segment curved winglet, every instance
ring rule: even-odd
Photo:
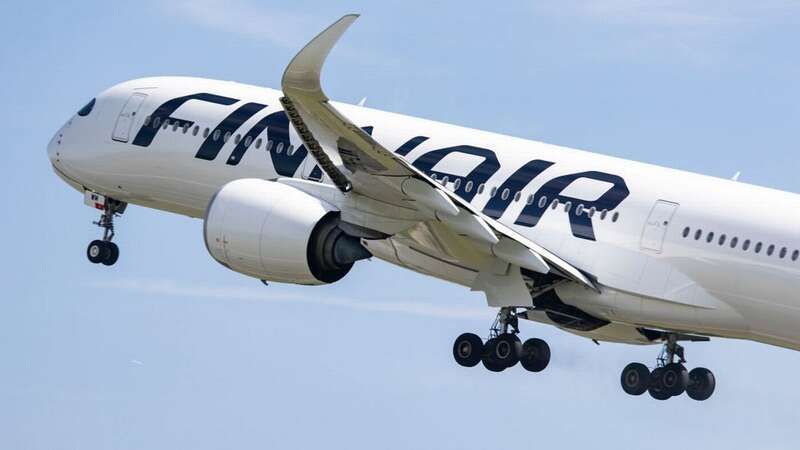
[[[289,96],[292,91],[300,91],[307,95],[317,96],[319,101],[327,101],[328,99],[323,92],[320,83],[320,78],[322,67],[328,55],[333,47],[349,27],[359,16],[358,14],[347,14],[324,30],[306,45],[291,61],[285,70],[281,81],[283,92]]]

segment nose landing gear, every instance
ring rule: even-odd
[[[620,379],[623,390],[630,395],[638,396],[647,391],[653,399],[664,400],[686,393],[690,398],[699,401],[707,400],[714,393],[715,381],[713,373],[704,367],[696,368],[689,372],[685,367],[684,348],[678,344],[678,340],[709,341],[706,337],[690,336],[673,333],[664,333],[663,338],[665,342],[657,359],[656,367],[652,372],[642,363],[631,363],[623,369]]]
[[[89,261],[95,264],[102,264],[108,266],[112,266],[118,260],[119,254],[119,248],[112,240],[114,236],[114,218],[124,212],[127,204],[110,198],[105,198],[102,207],[102,212],[99,220],[92,223],[103,228],[103,236],[101,240],[93,240],[87,248],[87,257]]]
[[[454,343],[453,354],[457,364],[467,367],[472,367],[481,362],[487,370],[494,372],[500,372],[515,365],[519,362],[527,371],[536,372],[544,370],[548,365],[550,358],[550,350],[546,342],[540,339],[529,339],[523,344],[517,335],[519,334],[518,321],[515,308],[503,307],[499,312],[489,332],[489,339],[484,343],[479,336],[472,333],[465,333],[459,336]]]

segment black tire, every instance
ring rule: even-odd
[[[650,371],[644,364],[638,363],[629,363],[623,370],[621,374],[621,384],[623,389],[627,394],[637,396],[647,392],[650,385]]]
[[[492,350],[494,353],[492,359],[508,368],[514,366],[519,362],[522,346],[520,339],[516,335],[508,333],[503,333],[498,336]]]
[[[88,245],[87,250],[87,257],[89,261],[95,264],[101,263],[105,258],[106,260],[109,250],[104,241],[98,240],[94,240]]]
[[[497,338],[490,338],[484,345],[481,361],[486,369],[493,372],[500,372],[508,368],[504,364],[494,359],[494,352],[493,348],[496,346]]]
[[[105,266],[110,266],[116,263],[118,259],[119,255],[119,248],[115,243],[111,242],[105,242],[108,252],[105,259],[102,260],[102,264],[107,265]]]
[[[520,362],[525,369],[531,372],[539,372],[545,369],[548,365],[550,360],[551,354],[549,346],[546,341],[536,338],[532,338],[525,341],[522,347]]]
[[[661,401],[669,399],[671,396],[663,387],[661,383],[662,381],[662,375],[664,368],[660,367],[653,370],[650,374],[650,381],[648,389],[648,393],[655,399]]]
[[[715,387],[715,378],[712,372],[705,368],[700,367],[694,369],[689,372],[689,383],[686,389],[687,395],[694,400],[701,401],[707,400],[714,393]]]
[[[453,347],[453,354],[454,358],[459,365],[466,367],[473,367],[481,361],[484,346],[481,338],[473,333],[464,333],[455,340]]]
[[[679,396],[684,393],[689,383],[689,377],[688,372],[682,364],[678,363],[670,363],[665,366],[661,374],[661,385],[665,392],[669,393],[672,396]]]

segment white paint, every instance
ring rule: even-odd
[[[601,289],[599,294],[570,282],[557,290],[565,301],[623,328],[641,326],[750,339],[800,350],[800,300],[797,296],[800,262],[792,259],[793,252],[800,249],[800,197],[796,194],[475,130],[334,102],[334,107],[355,124],[375,126],[375,139],[392,151],[417,134],[430,137],[423,149],[409,154],[410,163],[428,150],[462,144],[494,149],[502,168],[487,182],[487,189],[469,202],[470,207],[480,212],[489,200],[490,187],[498,186],[515,170],[535,158],[554,162],[552,173],[548,169],[521,190],[523,200],[556,175],[594,170],[615,174],[625,179],[631,194],[602,221],[598,211],[592,219],[596,242],[573,237],[563,205],[555,210],[548,209],[535,227],[515,224],[522,206],[514,202],[497,221],[507,232],[540,245],[540,255],[552,254],[595,278]],[[178,109],[174,116],[211,129],[246,101],[270,105],[236,132],[241,134],[261,117],[279,110],[281,91],[223,81],[177,77],[137,79],[117,85],[98,95],[94,110],[86,117],[75,116],[52,138],[47,151],[58,174],[72,186],[131,203],[201,218],[214,194],[227,183],[244,178],[274,179],[279,177],[264,149],[250,148],[235,166],[225,162],[237,144],[229,139],[214,162],[194,158],[204,139],[202,135],[161,129],[149,147],[131,145],[145,118],[168,99],[204,92],[240,99],[229,107],[191,100]],[[448,219],[421,223],[413,211],[352,195],[336,196],[344,215],[392,232],[391,238],[371,246],[376,256],[417,271],[471,287],[487,257],[462,245],[468,239],[493,243],[484,223]],[[111,140],[119,115],[132,94],[143,87],[149,93],[131,122],[129,143]],[[655,235],[661,242],[659,249],[645,225],[658,199],[680,205],[666,229]],[[453,154],[436,167],[464,175],[483,160],[479,157]],[[306,205],[290,196],[256,198],[252,203],[277,210],[306,210]],[[603,192],[604,183],[579,181],[568,189],[575,197],[593,199]],[[268,229],[261,238],[290,245]],[[293,130],[290,137],[295,148],[301,144]],[[303,226],[291,230],[302,238]],[[777,246],[771,255],[765,254],[770,245]],[[702,231],[700,240],[692,238],[698,229]],[[762,242],[760,254],[754,251],[757,242]],[[254,206],[253,215],[265,213]],[[243,209],[241,220],[251,218]],[[610,220],[618,212],[619,221]]]

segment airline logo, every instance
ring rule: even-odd
[[[630,193],[624,179],[617,175],[599,171],[586,171],[554,177],[548,180],[533,194],[534,203],[527,203],[513,223],[534,228],[556,199],[560,204],[583,205],[583,211],[576,208],[568,215],[572,235],[581,239],[596,240],[589,211],[615,210]],[[470,203],[477,194],[477,187],[488,182],[501,168],[496,153],[491,149],[467,145],[459,145],[427,151],[411,163],[429,176],[463,179],[454,192]],[[274,143],[269,153],[276,171],[280,176],[293,177],[309,153],[303,144],[290,152],[289,121],[284,111],[278,111],[266,115],[247,130],[226,160],[227,165],[237,165],[253,142],[266,130],[266,140]],[[159,106],[152,114],[150,124],[141,127],[131,144],[144,147],[149,146],[165,122],[182,126],[192,126],[193,122],[173,117],[176,110],[189,101],[199,101],[228,106],[238,103],[238,99],[207,93],[198,93],[172,99]],[[484,208],[483,213],[498,220],[510,206],[516,194],[557,163],[535,158],[526,163],[501,183]],[[195,158],[212,161],[217,158],[225,142],[220,136],[235,134],[245,122],[266,108],[264,104],[248,102],[241,105],[227,116],[209,133],[195,154]],[[450,154],[461,154],[479,156],[483,161],[467,174],[447,173],[432,169],[442,160]],[[580,179],[594,180],[610,186],[598,199],[588,200],[562,194],[571,184]],[[430,137],[415,135],[394,152],[404,157]],[[321,178],[321,170],[316,166],[311,174],[311,178]],[[372,135],[372,127],[362,127],[367,132]]]

